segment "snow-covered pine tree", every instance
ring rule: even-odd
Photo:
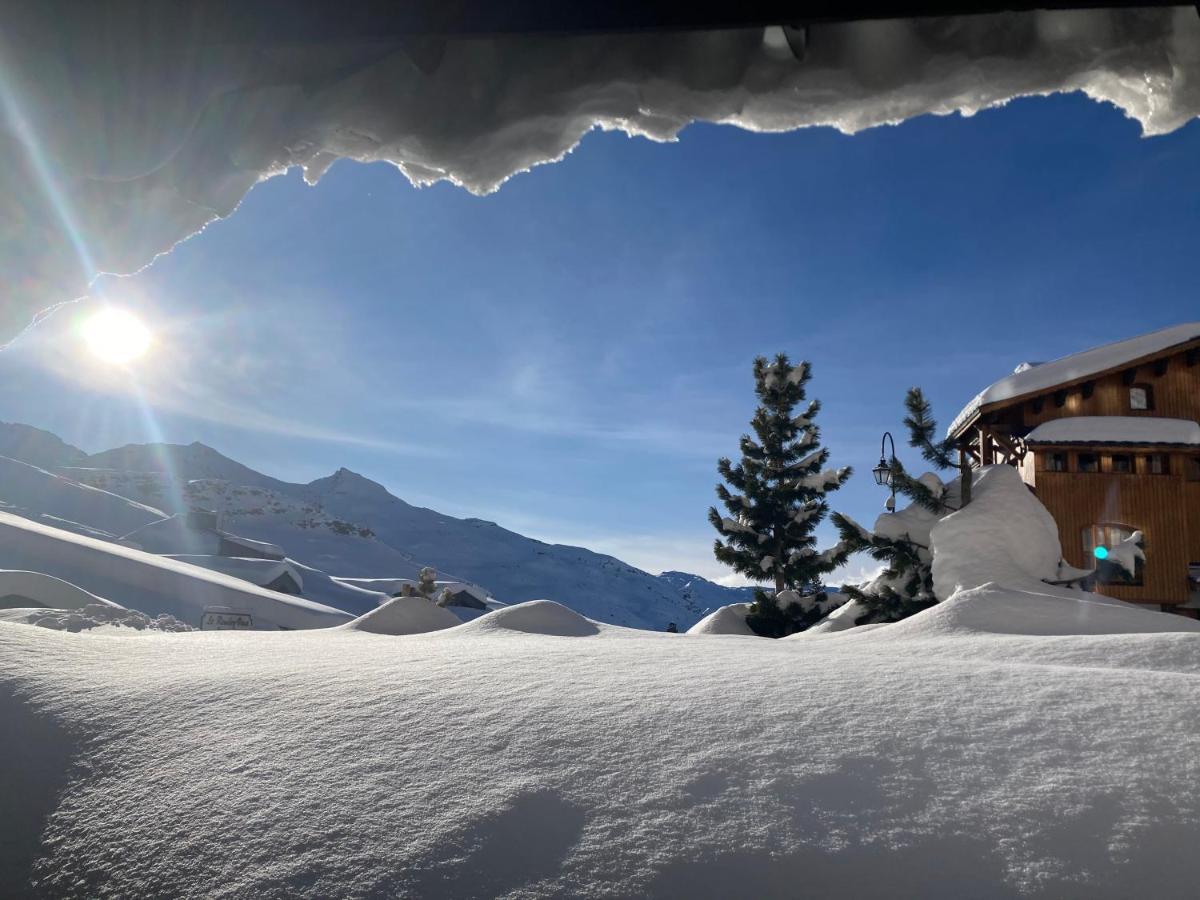
[[[962,481],[947,486],[933,472],[914,479],[897,459],[889,460],[895,492],[911,501],[908,508],[881,517],[872,533],[844,514],[835,512],[831,519],[839,531],[842,544],[854,552],[864,552],[886,564],[881,574],[865,585],[844,587],[843,592],[867,610],[854,624],[897,621],[936,604],[931,575],[932,554],[929,545],[929,530],[941,517],[958,508]],[[930,406],[919,387],[907,391],[905,425],[909,432],[909,445],[920,450],[923,458],[939,469],[955,468],[956,446],[950,438],[936,439],[937,426]],[[969,491],[969,472],[965,480]]]
[[[418,582],[416,586],[416,592],[427,599],[433,600],[436,589],[436,579],[437,575],[436,570],[432,567],[426,566],[421,569],[418,575]]]
[[[713,547],[717,559],[753,581],[773,581],[774,592],[757,591],[747,622],[757,634],[778,638],[804,629],[819,617],[823,593],[801,597],[797,589],[820,584],[823,576],[844,562],[850,548],[841,544],[822,552],[816,549],[815,528],[829,512],[825,494],[839,488],[850,476],[851,468],[824,469],[830,453],[820,445],[820,432],[813,420],[821,408],[818,400],[809,401],[798,416],[795,409],[805,402],[811,366],[805,361],[793,366],[786,355],[778,354],[772,362],[759,356],[753,368],[759,405],[751,422],[756,438],[744,434],[740,440],[741,458],[736,465],[727,458],[719,459],[718,471],[727,484],[717,484],[716,492],[728,515],[710,507],[709,520],[721,535]]]

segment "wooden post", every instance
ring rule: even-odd
[[[960,509],[966,506],[971,502],[972,490],[973,469],[970,463],[970,460],[963,446],[960,444],[959,452],[960,488]]]
[[[986,466],[993,464],[994,460],[994,454],[993,445],[989,431],[984,426],[979,426],[978,430],[980,443],[980,459],[981,465]]]

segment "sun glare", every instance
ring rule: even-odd
[[[106,308],[86,319],[82,326],[82,335],[90,351],[99,359],[110,364],[119,365],[131,363],[144,355],[152,343],[152,334],[141,320],[128,311],[115,308]]]

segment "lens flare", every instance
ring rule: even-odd
[[[82,326],[82,336],[92,354],[102,361],[115,365],[125,365],[131,363],[144,355],[150,347],[152,340],[151,332],[142,321],[128,311],[115,308],[106,308],[86,319]]]
[[[1103,560],[1107,558],[1109,554],[1109,552],[1107,548],[1103,546],[1098,546],[1094,548],[1093,553],[1094,557],[1098,560]]]

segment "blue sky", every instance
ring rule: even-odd
[[[0,357],[0,418],[45,427],[91,452],[127,442],[199,440],[274,476],[306,482],[344,465],[380,481],[405,500],[455,515],[483,517],[540,539],[587,545],[649,569],[682,568],[719,578],[704,512],[713,499],[716,457],[734,453],[754,406],[750,365],[753,356],[784,351],[813,363],[812,393],[825,404],[820,423],[834,463],[859,470],[832,505],[870,524],[884,500],[870,476],[884,428],[898,429],[905,388],[922,384],[944,425],[973,394],[1026,359],[1045,359],[1200,316],[1195,284],[1195,237],[1200,231],[1200,126],[1147,140],[1118,112],[1076,96],[1018,101],[973,117],[928,117],[850,137],[825,129],[764,136],[716,126],[693,126],[673,145],[595,132],[566,160],[513,178],[495,195],[477,198],[447,184],[416,191],[391,166],[338,163],[315,188],[294,173],[258,185],[231,218],[213,225],[135,277],[102,279],[96,291],[145,318],[157,335],[155,350],[128,375],[90,361],[75,334],[86,303],[61,311]]]

